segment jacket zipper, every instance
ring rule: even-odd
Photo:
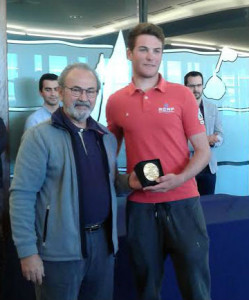
[[[80,131],[78,133],[80,137],[84,150],[86,155],[88,155],[86,147],[84,141],[83,134],[82,134],[84,130],[85,129],[80,129]]]
[[[45,219],[44,225],[43,238],[43,246],[45,246],[47,233],[48,215],[49,216],[50,205],[47,205]]]

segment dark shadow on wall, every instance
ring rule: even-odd
[[[42,102],[42,100],[39,94],[39,80],[41,74],[42,76],[41,72],[36,72],[33,79],[33,77],[27,77],[17,78],[13,81],[14,85],[14,95],[13,100],[9,99],[10,105],[12,107],[18,107],[27,108],[37,106],[41,106]],[[10,86],[9,88],[9,93],[11,93]]]
[[[34,111],[10,111],[9,116],[9,125],[11,129],[9,133],[10,153],[10,174],[13,175],[16,156],[20,145],[21,140],[24,130],[24,125],[27,118]]]
[[[1,279],[1,289],[0,300],[36,300],[34,285],[23,277],[21,271],[20,262],[17,255],[17,252],[11,237],[10,227],[8,213],[6,212],[4,216],[3,225],[3,230],[4,234],[1,240],[1,244],[0,246],[3,250],[3,275]]]
[[[15,159],[18,151],[22,135],[23,135],[25,121],[30,114],[34,112],[35,108],[41,106],[43,101],[39,94],[39,79],[41,75],[40,71],[35,73],[34,78],[28,77],[16,78],[13,82],[13,91],[11,90],[11,86],[9,83],[9,106],[10,104],[9,113],[9,117],[10,139],[9,141],[10,145],[10,173],[12,176],[13,172]]]

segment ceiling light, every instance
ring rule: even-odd
[[[112,33],[117,31],[118,30],[114,28],[111,26],[106,27],[108,26],[104,27],[103,28],[90,31],[87,32],[87,34],[91,36],[95,36],[107,34]]]
[[[72,19],[83,19],[83,16],[81,15],[70,15],[69,18]]]
[[[209,50],[217,50],[217,48],[208,46],[194,44],[180,43],[171,43],[169,44],[173,46],[184,47],[195,48]]]
[[[12,34],[23,35],[27,35],[25,34],[27,33],[18,31],[12,30],[7,30],[7,33]]]
[[[58,35],[62,36],[60,35],[71,36],[76,36],[81,37],[82,34],[78,32],[78,33],[73,32],[61,31],[46,30],[39,28],[33,29],[29,28],[25,30],[31,33],[40,33],[45,34]]]
[[[21,30],[16,32],[16,34],[35,36],[57,38],[75,40],[82,40],[89,37],[107,34],[118,31],[118,28],[114,28],[113,26],[107,26],[95,30],[91,30],[86,32],[69,32],[65,31],[49,30],[45,30],[41,28],[27,28],[14,25],[8,25],[7,28],[12,31],[13,34],[14,33],[12,29],[16,29]],[[73,19],[77,18],[78,19],[83,17],[80,15],[72,15],[69,17]],[[127,22],[125,20],[124,24]],[[11,33],[10,31],[8,32]]]
[[[238,55],[241,56],[249,56],[249,51],[247,51],[247,52],[243,50],[244,51],[236,50]]]
[[[48,37],[51,38],[60,38],[74,40],[83,40],[83,37],[70,36],[54,35],[41,33],[37,33],[27,32],[27,35],[30,36]]]
[[[13,44],[35,44],[33,45],[42,44],[55,44],[53,43],[67,45],[72,46],[76,46],[80,48],[100,48],[113,49],[113,47],[112,45],[98,44],[97,45],[91,44],[81,44],[77,43],[77,44],[71,42],[59,40],[38,40],[40,41],[35,40],[31,40],[27,41],[23,40],[7,40],[8,43]]]
[[[224,45],[218,50],[222,51],[222,49],[227,48],[233,49],[233,50],[237,52],[238,55],[242,55],[247,56],[249,55],[249,53],[248,49],[244,49],[234,48],[231,44],[230,46],[226,45]]]
[[[7,29],[10,28],[10,29],[14,29],[25,30],[25,28],[17,25],[11,25],[7,24]]]

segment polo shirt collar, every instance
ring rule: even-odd
[[[159,77],[157,85],[154,87],[152,88],[159,91],[164,92],[166,91],[166,87],[167,83],[163,78],[161,74],[159,72]],[[133,81],[129,84],[128,88],[129,86],[129,91],[130,95],[134,94],[137,91],[141,91],[141,89],[137,88],[135,85],[134,81],[132,80]]]

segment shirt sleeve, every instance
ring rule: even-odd
[[[204,124],[203,118],[199,117],[198,110],[198,105],[196,100],[193,94],[190,90],[186,89],[185,90],[185,96],[183,101],[182,114],[183,124],[184,128],[187,138],[188,138],[193,135],[207,131],[206,130]]]
[[[223,131],[222,124],[218,109],[216,105],[215,104],[216,109],[215,107],[215,120],[214,133],[215,133],[219,134],[217,136],[219,141],[215,143],[214,147],[218,147],[222,145],[223,143]]]
[[[24,130],[25,131],[30,128],[33,127],[38,124],[38,121],[35,119],[33,114],[31,114],[27,119],[25,123]]]
[[[120,149],[121,143],[122,145],[123,135],[123,129],[118,124],[118,106],[117,99],[116,99],[112,96],[111,96],[108,101],[106,106],[106,110],[107,126],[110,131],[114,134],[117,140],[118,144],[118,149]]]

